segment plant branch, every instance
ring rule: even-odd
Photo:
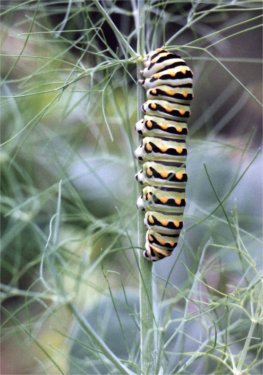
[[[151,373],[153,360],[152,355],[153,351],[153,313],[152,290],[152,263],[147,261],[142,255],[141,250],[139,253],[140,281],[140,336],[141,364],[141,373],[145,375]],[[145,38],[144,21],[145,23],[144,4],[144,0],[138,0],[137,5],[136,23],[137,31],[137,52],[141,57],[145,52],[145,47],[144,42]],[[138,212],[138,245],[139,249],[144,248],[145,244],[145,228],[143,220],[143,216],[141,212]],[[141,108],[144,101],[145,92],[141,85],[137,85],[137,121],[143,116]],[[137,68],[137,79],[139,79],[141,74],[140,71],[142,67],[142,63],[138,63]],[[140,194],[139,187],[137,192]],[[137,163],[137,167],[139,168],[139,163]]]
[[[97,8],[103,16],[107,22],[111,27],[115,34],[121,47],[125,46],[129,53],[132,57],[135,57],[136,55],[135,51],[133,49],[127,41],[126,39],[120,31],[116,26],[110,17],[108,13],[102,6],[99,2],[98,0],[93,0],[95,3]],[[144,1],[139,1],[139,3],[142,2]]]
[[[121,363],[118,357],[117,357],[97,334],[85,318],[81,315],[80,315],[78,311],[73,304],[69,303],[68,302],[68,307],[75,317],[83,330],[84,330],[92,340],[104,356],[108,358],[108,359],[120,372],[120,374],[133,375],[134,373]]]

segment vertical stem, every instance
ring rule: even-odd
[[[152,263],[143,258],[141,250],[139,253],[140,281],[140,339],[141,361],[141,374],[146,375],[152,372],[151,370],[153,361],[153,314],[152,291]],[[145,32],[144,25],[145,21],[144,6],[144,0],[137,0],[137,18],[136,22],[137,30],[137,52],[140,56],[144,56],[145,50],[144,44],[145,38]],[[145,244],[145,228],[143,220],[144,215],[140,212],[138,212],[138,240],[139,248],[144,248]],[[137,120],[140,120],[143,116],[141,108],[144,101],[145,92],[141,85],[137,84]],[[141,62],[137,66],[137,80],[141,76],[140,71],[142,67]],[[139,136],[137,141],[140,142]]]

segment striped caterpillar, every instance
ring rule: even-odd
[[[192,72],[183,59],[179,56],[164,49],[160,48],[148,54],[144,60],[145,67],[142,73],[144,79],[139,81],[146,90],[147,101],[143,105],[144,118],[137,122],[136,130],[142,137],[141,145],[135,150],[135,157],[143,162],[142,168],[136,175],[137,181],[143,184],[142,194],[137,201],[137,207],[146,211],[144,221],[147,228],[144,256],[148,261],[156,261],[170,255],[177,244],[180,233],[183,226],[183,213],[186,202],[185,197],[185,188],[187,180],[186,165],[187,147],[186,149],[187,120],[190,115],[190,102],[193,98],[192,81]]]

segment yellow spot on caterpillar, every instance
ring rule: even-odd
[[[183,128],[182,130],[182,127],[176,127],[177,132],[180,132],[178,133],[182,132]]]
[[[150,168],[147,168],[146,172],[147,176],[152,176],[153,174],[153,173]]]
[[[183,178],[183,174],[185,173],[182,172],[178,172],[176,173],[176,177],[179,181],[180,180]]]
[[[179,227],[180,226],[180,222],[177,220],[176,220],[173,222],[175,227]]]
[[[157,90],[155,89],[153,89],[149,92],[154,95],[157,94]]]
[[[179,155],[180,154],[183,152],[183,147],[178,146],[177,148],[176,146],[176,151]]]
[[[167,221],[169,220],[161,220],[161,224],[164,226],[167,226],[169,222]]]
[[[166,204],[168,200],[168,198],[166,197],[160,197],[159,200],[164,204]]]
[[[157,107],[156,103],[152,103],[148,106],[152,109],[156,109]]]
[[[152,128],[153,124],[152,125],[152,121],[148,120],[147,122],[146,120],[146,124],[147,128]]]
[[[166,92],[167,94],[172,96],[174,93],[174,91],[172,90],[167,89]]]
[[[161,177],[163,178],[167,178],[168,176],[168,172],[164,171],[162,172],[160,172]]]
[[[164,240],[162,244],[165,245],[167,243],[174,247],[176,244],[177,243],[173,241],[169,239],[170,240],[165,241]]]
[[[158,239],[158,241],[161,245],[165,245],[166,243],[166,241],[164,240]]]
[[[159,150],[164,153],[165,152],[167,151],[168,147],[167,147],[163,145],[164,146],[159,146]]]
[[[148,221],[151,225],[152,224],[154,223],[154,218],[150,215],[149,214]]]
[[[182,74],[186,74],[187,70],[186,68],[181,68],[181,72]]]
[[[183,91],[182,94],[182,96],[186,98],[188,95],[189,94],[185,91]]]
[[[148,235],[148,237],[149,241],[153,241],[155,239],[150,235]]]
[[[179,113],[182,115],[184,115],[186,112],[187,111],[183,109],[179,109]]]
[[[164,123],[163,123],[158,126],[162,127],[160,128],[166,130],[168,128],[168,124]]]
[[[179,205],[180,205],[182,200],[180,198],[176,198],[175,201],[176,204]]]
[[[147,151],[152,151],[152,147],[148,142],[145,147]]]
[[[165,111],[168,112],[172,112],[173,110],[173,108],[168,107],[164,107]]]

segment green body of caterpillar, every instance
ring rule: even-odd
[[[170,255],[177,244],[180,233],[183,226],[183,213],[186,202],[185,197],[185,186],[187,181],[186,166],[187,149],[185,140],[187,133],[187,121],[190,115],[190,102],[193,98],[192,81],[192,72],[181,57],[164,49],[160,48],[148,54],[144,61],[145,68],[142,72],[143,78],[140,82],[146,90],[147,100],[143,105],[144,118],[137,122],[136,129],[142,137],[141,145],[135,150],[135,156],[143,162],[142,169],[137,173],[136,178],[140,183],[144,185],[142,194],[137,201],[137,207],[145,211],[145,217],[144,222],[147,228],[144,256],[151,261],[156,261]]]

